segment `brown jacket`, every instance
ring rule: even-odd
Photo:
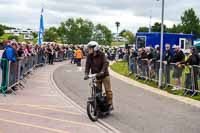
[[[102,72],[104,73],[101,78],[103,78],[107,76],[109,76],[109,70],[108,72],[109,62],[107,61],[107,57],[106,59],[105,54],[99,51],[96,56],[94,56],[91,54],[87,56],[85,71],[86,76],[87,75],[91,72],[91,74],[96,74]]]

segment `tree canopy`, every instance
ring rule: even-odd
[[[58,28],[52,27],[47,30],[46,31],[44,39],[46,41],[59,41],[64,44],[87,44],[89,41],[94,40],[98,42],[103,45],[110,45],[112,41],[112,32],[104,25],[99,24],[95,25],[90,21],[86,19],[79,18],[75,19],[74,18],[70,18],[64,22],[62,22]]]
[[[169,28],[165,25],[164,26],[164,32],[173,33],[180,33],[191,34],[191,33],[196,35],[200,34],[200,20],[196,14],[193,8],[186,10],[180,18],[181,18],[181,23],[177,24],[178,25],[174,24],[173,27]],[[160,32],[161,30],[161,24],[157,22],[152,26],[152,32]],[[149,30],[149,28],[147,27],[139,27],[138,32],[148,32]]]
[[[121,36],[127,39],[129,44],[133,44],[135,40],[133,32],[132,32],[128,30],[124,30],[126,29],[122,30],[120,33],[120,37]]]
[[[94,26],[92,22],[88,20],[85,20],[81,18],[75,19],[71,18],[66,21],[61,23],[60,27],[58,29],[59,37],[61,38],[61,42],[63,43],[78,44],[83,44],[87,43],[91,40],[93,33]]]
[[[193,33],[194,34],[200,34],[200,21],[195,12],[193,8],[186,10],[181,18],[183,28],[183,32],[189,34]]]
[[[4,33],[4,30],[1,26],[0,28],[0,35],[1,37]]]
[[[99,44],[104,45],[110,45],[112,42],[112,33],[105,25],[97,24],[95,27],[93,38],[93,40],[96,40]]]
[[[58,40],[58,36],[57,29],[54,27],[50,27],[49,29],[45,31],[44,40],[44,41],[49,42],[56,42]]]

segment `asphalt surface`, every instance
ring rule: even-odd
[[[53,65],[47,65],[34,69],[33,73],[27,77],[25,79],[22,83],[24,85],[24,89],[20,88],[16,91],[16,95],[9,94],[5,97],[2,95],[0,95],[0,133],[95,133],[110,133],[109,129],[104,128],[98,124],[92,122],[86,117],[85,113],[81,112],[71,100],[66,97],[64,97],[53,81],[53,77],[52,76],[55,69],[64,64],[65,63],[61,62]]]
[[[135,87],[113,77],[111,77],[112,87],[114,95],[114,107],[115,109],[109,117],[102,119],[107,123],[117,129],[123,133],[200,133],[200,109],[177,101],[169,98],[165,97],[146,91],[141,88]],[[90,92],[89,81],[84,81],[83,78],[84,74],[84,70],[81,70],[74,65],[68,64],[61,67],[54,72],[54,79],[57,85],[65,94],[82,107],[86,109],[86,104],[88,96],[90,96]]]

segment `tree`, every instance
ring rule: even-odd
[[[38,36],[39,35],[35,32],[32,33],[32,34],[34,38],[37,38]]]
[[[167,28],[167,32],[170,33],[183,33],[184,29],[183,31],[183,26],[180,24],[176,25],[174,24],[172,28]]]
[[[97,41],[100,45],[111,45],[112,39],[112,33],[105,25],[97,24],[95,27],[94,32],[93,39]]]
[[[62,43],[64,42],[72,44],[84,44],[88,43],[91,40],[93,33],[94,26],[92,22],[87,20],[85,20],[81,18],[76,19],[70,18],[65,22],[62,22],[59,28],[58,27],[58,32],[61,39]]]
[[[129,44],[133,44],[135,40],[134,35],[131,31],[127,30],[124,29],[124,31],[123,29],[121,33],[120,31],[120,36],[121,36],[127,39]]]
[[[44,41],[49,42],[56,42],[58,40],[58,36],[57,29],[54,27],[50,27],[49,29],[45,31],[44,37]]]
[[[0,35],[1,37],[4,33],[4,30],[1,26],[0,28]]]
[[[147,27],[139,27],[138,31],[136,32],[149,32],[149,28]]]
[[[195,12],[193,8],[186,10],[181,18],[183,28],[183,32],[189,34],[193,33],[194,34],[200,34],[200,21],[198,17],[197,17]]]
[[[161,23],[156,22],[157,23],[153,23],[155,24],[152,26],[152,32],[161,32]],[[168,26],[164,25],[164,32],[167,32],[167,27]]]
[[[10,35],[9,37],[8,35],[8,40],[14,40],[18,42],[19,38],[18,36]]]
[[[6,26],[1,24],[0,23],[0,28],[4,30],[7,30],[14,29],[16,28]]]
[[[93,33],[94,25],[91,21],[85,20],[84,20],[81,18],[80,18],[76,20],[76,25],[78,25],[78,37],[77,35],[78,39],[79,39],[78,44],[87,44],[90,40],[91,42],[91,40]]]
[[[156,22],[156,24],[155,22],[151,29],[152,32],[161,32],[161,23]],[[149,28],[147,27],[139,27],[138,32],[149,32]],[[168,26],[164,25],[164,32],[167,32],[167,27]]]

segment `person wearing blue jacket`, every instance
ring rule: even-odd
[[[1,86],[4,87],[3,90],[6,91],[7,89],[6,85],[7,79],[6,80],[7,76],[6,78],[7,73],[5,73],[9,70],[7,70],[8,68],[7,63],[8,65],[7,61],[8,62],[16,63],[17,59],[16,55],[16,51],[15,53],[17,47],[16,45],[18,44],[14,43],[11,44],[10,41],[6,41],[5,40],[4,45],[6,45],[5,49],[3,53],[1,62],[2,76],[2,81]],[[11,74],[10,76],[12,76]]]
[[[7,60],[12,62],[15,63],[16,61],[16,54],[14,49],[13,46],[9,45],[7,47],[6,45],[5,52],[2,56],[2,58],[7,59]]]

